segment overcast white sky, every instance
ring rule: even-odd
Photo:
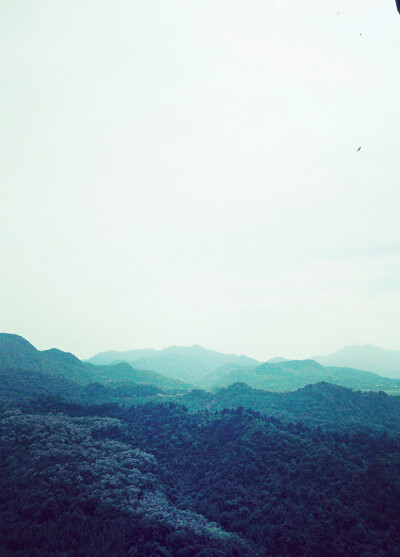
[[[400,19],[393,0],[254,0],[32,1],[2,0],[0,4],[0,181],[1,276],[0,281],[0,331],[20,333],[40,349],[55,346],[86,358],[101,350],[201,344],[209,348],[267,359],[273,356],[300,357],[331,352],[347,344],[374,344],[400,350]]]

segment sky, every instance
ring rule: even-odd
[[[0,1],[0,331],[21,334],[39,349],[57,347],[85,358],[100,351],[199,344],[223,352],[245,354],[264,360],[276,356],[299,358],[329,353],[349,344],[373,344],[400,350],[400,63],[400,18],[393,0],[303,0],[254,0]]]

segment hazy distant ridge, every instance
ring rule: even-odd
[[[385,349],[372,345],[356,345],[354,346],[347,346],[331,354],[323,356],[323,355],[313,357],[314,360],[325,366],[350,367],[361,370],[373,372],[387,377],[400,379],[400,351]]]
[[[101,365],[124,361],[127,362],[137,369],[142,369],[151,370],[162,374],[166,376],[182,380],[190,383],[197,384],[205,376],[216,371],[219,367],[231,364],[249,366],[259,365],[261,362],[245,356],[240,356],[232,354],[228,355],[215,351],[209,350],[198,345],[188,347],[172,346],[161,350],[147,349],[143,350],[115,351],[110,351],[97,354],[87,361],[93,364]]]

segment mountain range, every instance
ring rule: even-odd
[[[122,362],[127,362],[137,369],[151,370],[201,387],[211,386],[213,381],[218,381],[226,372],[241,368],[254,368],[265,363],[246,356],[230,355],[209,350],[197,345],[187,347],[173,346],[160,350],[150,349],[122,351],[108,351],[97,354],[86,361],[98,365],[107,365]],[[347,346],[331,354],[314,356],[307,358],[327,367],[343,367],[372,372],[381,376],[400,380],[400,351],[386,349],[371,345],[361,345],[359,346]],[[289,360],[283,357],[275,357],[267,361],[268,364],[280,364]]]
[[[108,364],[120,362],[127,362],[137,369],[148,369],[169,377],[182,380],[202,389],[215,390],[239,382],[247,383],[251,388],[278,391],[291,391],[309,384],[324,381],[353,389],[383,391],[400,394],[400,361],[397,381],[384,376],[377,371],[373,372],[364,368],[368,366],[368,347],[349,347],[340,352],[348,354],[348,358],[335,358],[335,354],[306,360],[291,360],[281,357],[273,358],[264,363],[246,356],[228,355],[206,349],[197,345],[187,347],[172,346],[161,350],[133,350],[122,352],[115,351],[103,352],[92,357],[88,361],[94,364]],[[388,353],[394,352],[374,347],[377,355],[371,368],[379,369],[381,360],[383,370],[388,370],[388,366],[383,364],[389,360]],[[365,367],[358,367],[351,362],[358,361]],[[396,369],[392,357],[392,370]],[[364,358],[360,357],[366,348]],[[359,354],[359,359],[354,358]]]
[[[194,388],[198,388],[214,392],[236,383],[244,383],[253,389],[283,392],[292,391],[321,381],[360,391],[384,391],[390,394],[400,394],[400,380],[387,378],[372,372],[345,367],[323,365],[314,360],[289,360],[277,358],[261,363],[245,356],[230,355],[208,350],[200,346],[183,347],[173,346],[163,350],[134,350],[126,352],[108,352],[96,355],[88,361],[82,361],[72,354],[55,349],[40,351],[21,336],[3,333],[0,337],[0,362],[1,384],[0,398],[11,398],[40,394],[56,394],[94,400],[115,400],[124,397],[128,403],[132,397],[170,395],[178,397]],[[143,385],[152,386],[144,390]]]

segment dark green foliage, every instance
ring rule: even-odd
[[[321,428],[311,429],[299,424],[285,424],[272,417],[266,417],[253,411],[240,408],[215,414],[205,413],[191,414],[178,406],[171,404],[163,406],[147,405],[126,410],[126,419],[136,443],[155,455],[162,467],[163,478],[176,505],[196,511],[254,543],[262,554],[275,555],[335,557],[339,556],[374,555],[397,556],[400,552],[400,440],[375,431],[327,432]]]
[[[38,556],[71,555],[87,556],[154,555],[198,555],[206,547],[214,555],[251,555],[246,546],[236,535],[229,534],[215,524],[196,513],[178,509],[168,499],[165,488],[159,479],[158,464],[154,456],[132,447],[123,422],[114,418],[83,417],[71,418],[61,414],[26,414],[16,410],[4,413],[0,425],[0,555]]]
[[[400,554],[400,441],[398,430],[392,429],[390,435],[376,427],[346,426],[343,420],[339,429],[307,426],[298,422],[287,422],[241,407],[231,410],[192,413],[176,403],[150,404],[127,408],[110,404],[98,406],[69,403],[60,399],[43,398],[20,405],[21,415],[15,409],[7,414],[3,435],[15,460],[6,460],[6,471],[3,492],[10,494],[10,489],[27,489],[15,508],[15,496],[9,494],[3,508],[6,524],[13,518],[18,527],[33,536],[32,512],[20,513],[21,504],[34,510],[38,502],[52,500],[60,491],[60,484],[65,485],[73,500],[60,499],[57,506],[59,514],[50,516],[44,525],[38,526],[45,544],[49,532],[59,532],[66,545],[70,534],[85,547],[87,539],[105,535],[118,542],[118,555],[247,555],[300,557],[396,556]],[[71,516],[70,505],[87,517],[83,522],[92,531],[73,535],[74,527],[63,535],[65,518]],[[74,480],[65,477],[66,460],[72,477],[77,478],[82,470],[95,468],[100,460],[103,467],[100,475],[88,476],[82,489],[74,487]],[[140,456],[135,479],[121,465],[132,452]],[[352,396],[366,396],[337,388],[350,413]],[[32,483],[32,473],[38,473],[36,466],[47,471],[45,484]],[[318,386],[326,400],[339,396],[330,386]],[[124,493],[124,482],[141,490],[142,496]],[[313,399],[313,387],[305,390],[303,398]],[[88,542],[87,555],[95,554],[95,547]],[[113,529],[116,523],[122,529],[120,538]],[[386,395],[373,394],[374,398],[391,399]],[[110,487],[109,476],[119,480]],[[114,554],[104,541],[105,551]],[[50,415],[49,410],[65,414]],[[65,460],[65,450],[72,456]],[[6,540],[10,529],[3,531]],[[314,421],[318,424],[318,409]]]

